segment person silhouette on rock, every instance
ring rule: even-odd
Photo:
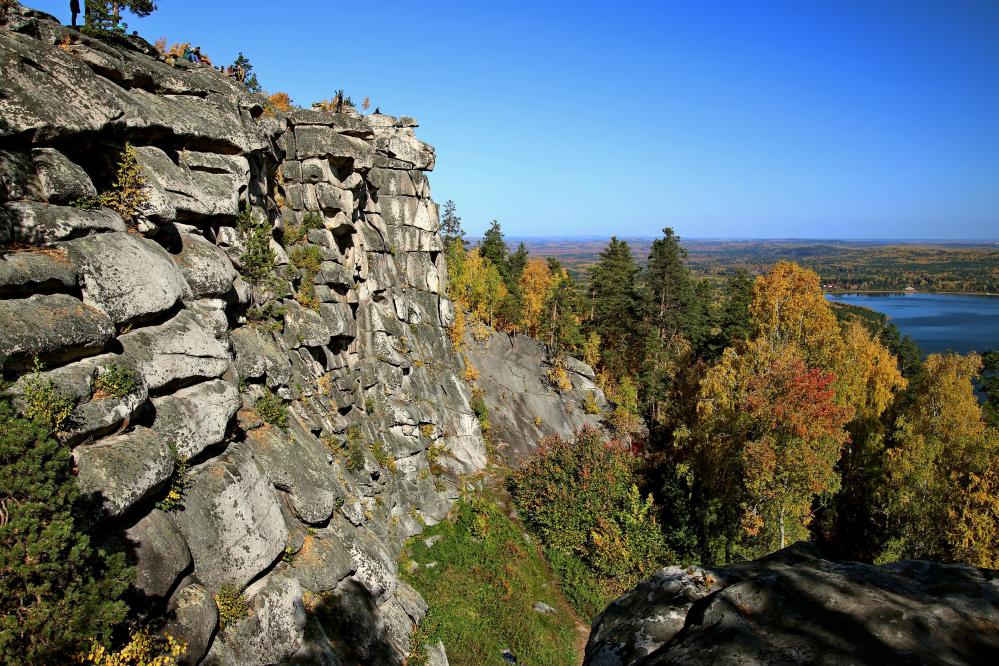
[[[77,27],[77,18],[80,13],[81,8],[79,0],[70,0],[70,8],[72,15],[72,27]]]

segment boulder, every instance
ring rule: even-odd
[[[318,312],[305,308],[295,301],[285,301],[286,306],[284,338],[289,347],[294,348],[319,346],[328,344],[332,336],[330,328]]]
[[[211,591],[218,591],[224,584],[242,588],[276,560],[281,555],[288,540],[288,535],[276,493],[246,444],[235,444],[222,455],[192,469],[189,474],[191,485],[186,492],[183,510],[176,513],[174,519],[189,545],[194,562],[194,574]]]
[[[79,239],[65,244],[70,256],[80,267],[84,301],[104,312],[119,326],[155,315],[170,309],[187,293],[187,287],[183,277],[165,250],[153,241],[127,233],[107,233]]]
[[[126,227],[120,216],[109,209],[87,209],[55,205],[30,201],[12,201],[4,204],[4,215],[9,221],[11,232],[11,240],[19,243],[32,244],[39,244],[81,237],[95,233],[113,231],[124,232]]]
[[[184,587],[175,594],[170,603],[171,617],[165,626],[165,632],[187,645],[186,653],[180,663],[194,666],[199,663],[204,656],[215,633],[218,622],[218,611],[212,595],[201,584],[193,583]]]
[[[229,422],[241,405],[238,388],[231,383],[221,380],[213,380],[198,384],[152,400],[156,416],[151,428],[172,443],[182,458],[191,458],[198,455],[206,448],[224,440]]]
[[[94,494],[109,516],[119,516],[148,496],[170,478],[175,464],[174,456],[165,440],[153,431],[143,427],[137,427],[131,432],[106,438],[95,444],[77,447],[73,453],[78,471],[78,481],[81,491],[87,494]]]
[[[238,274],[225,252],[204,238],[193,234],[181,233],[181,252],[171,257],[186,279],[194,298],[217,297],[225,296],[231,289]]]
[[[126,353],[140,370],[151,390],[160,389],[174,382],[216,378],[221,376],[229,366],[229,357],[224,347],[198,320],[194,314],[188,311],[182,311],[164,324],[142,328],[120,336],[119,340]]]
[[[13,365],[20,367],[30,366],[32,357],[37,356],[46,361],[64,360],[84,355],[101,349],[114,337],[115,329],[110,319],[102,312],[68,295],[56,294],[52,295],[37,295],[24,299],[0,300],[0,362],[0,369]]]
[[[297,652],[304,642],[306,616],[302,600],[302,588],[295,578],[278,573],[266,576],[245,590],[250,612],[246,617],[225,627],[220,636],[234,659],[231,663],[243,666],[262,666],[279,663]]]
[[[999,608],[996,598],[997,572],[965,566],[905,561],[881,567],[854,562],[837,562],[824,559],[808,544],[797,544],[760,560],[723,567],[667,567],[615,601],[594,621],[584,663],[593,666],[681,664],[911,664],[930,663],[953,664],[991,663],[999,658],[999,634],[980,628],[998,626]]]
[[[169,514],[159,510],[154,510],[124,532],[126,547],[130,554],[135,567],[135,586],[138,591],[148,597],[165,598],[171,591],[182,574],[191,564],[191,555],[186,543],[179,533]]]
[[[250,325],[234,330],[231,334],[235,355],[236,368],[241,378],[255,379],[265,376],[279,384],[286,384],[291,378],[291,364],[286,353],[280,350],[269,332],[262,330],[256,326]]]
[[[327,157],[344,158],[352,160],[354,169],[371,167],[373,151],[369,143],[357,138],[343,135],[338,133],[330,127],[317,125],[297,126],[294,131],[298,158],[302,160],[313,157]]]
[[[271,424],[246,432],[246,443],[274,485],[289,493],[289,501],[296,515],[305,523],[315,524],[326,522],[346,493],[336,475],[337,468],[333,463],[330,450],[312,435],[299,432],[293,437]]]
[[[69,290],[76,287],[78,270],[76,266],[70,259],[64,248],[56,247],[30,251],[14,252],[0,256],[0,294],[11,294],[47,291]]]
[[[56,149],[50,148],[34,148],[31,153],[42,195],[51,204],[70,204],[79,199],[97,196],[97,191],[86,172]]]

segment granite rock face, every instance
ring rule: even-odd
[[[883,566],[824,560],[810,545],[797,544],[760,560],[721,567],[667,567],[612,603],[594,622],[584,662],[591,666],[691,664],[986,664],[999,660],[999,572],[968,567],[907,560]]]
[[[571,390],[559,390],[547,377],[548,363],[543,345],[527,336],[513,336],[502,333],[492,333],[483,343],[476,343],[469,334],[465,339],[466,356],[479,372],[478,386],[482,389],[497,450],[514,466],[531,453],[541,439],[555,434],[569,440],[576,431],[585,426],[600,428],[603,414],[608,404],[602,392],[595,383],[593,370],[583,362],[570,358],[565,363],[566,374],[572,386]]]
[[[57,436],[74,451],[81,487],[102,506],[101,542],[124,548],[137,571],[136,592],[165,614],[166,626],[189,643],[188,663],[246,664],[351,662],[347,655],[361,655],[366,664],[403,664],[424,604],[415,591],[399,585],[396,561],[405,539],[444,517],[459,494],[460,476],[485,467],[485,446],[462,375],[462,359],[452,349],[440,313],[452,310],[443,293],[446,270],[426,173],[435,163],[434,149],[416,138],[412,119],[307,110],[264,114],[265,101],[211,67],[184,62],[168,65],[137,37],[108,43],[64,27],[42,13],[16,6],[0,30],[0,368],[17,405],[28,374],[36,371],[75,406]],[[145,180],[146,202],[137,220],[78,203],[110,188],[125,141],[134,146]],[[248,616],[219,629],[215,594],[230,585],[247,595]],[[255,224],[274,250],[273,271],[253,276],[246,249]],[[110,393],[97,381],[112,371],[128,376],[127,384]],[[286,418],[257,407],[268,394]],[[178,508],[161,502],[176,488],[184,488]],[[353,617],[359,624],[327,622],[330,617]]]

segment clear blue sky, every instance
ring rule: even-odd
[[[285,91],[304,107],[342,87],[357,101],[367,96],[386,113],[412,115],[422,123],[417,135],[437,147],[438,167],[431,180],[436,200],[454,199],[469,233],[480,233],[496,217],[508,235],[655,235],[666,224],[688,237],[999,238],[999,3],[995,0],[801,0],[793,2],[439,2],[213,1],[161,0],[156,15],[129,23],[149,40],[193,41],[218,62],[229,62],[240,49],[252,59],[264,88]],[[29,5],[67,17],[68,1],[28,0]]]

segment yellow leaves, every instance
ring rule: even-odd
[[[126,223],[134,224],[147,204],[148,196],[145,191],[146,182],[134,148],[130,143],[126,143],[118,165],[116,177],[111,189],[99,195],[96,199],[96,205],[110,209],[118,213]]]
[[[553,275],[546,261],[539,259],[531,259],[526,263],[520,282],[523,299],[523,321],[529,335],[537,337],[539,328],[541,326],[545,303],[549,296],[553,283]]]
[[[899,370],[897,360],[860,322],[853,320],[844,325],[841,355],[836,364],[838,403],[854,407],[859,418],[874,419],[880,417],[894,399],[896,393],[906,387],[907,382]]]
[[[168,634],[154,637],[146,627],[132,633],[128,644],[117,652],[112,652],[100,644],[93,642],[89,651],[78,658],[80,663],[95,666],[175,666],[188,649],[186,643],[179,641]]]
[[[819,365],[826,368],[832,368],[830,361],[835,355],[839,342],[839,326],[831,307],[824,298],[818,274],[790,262],[781,261],[775,264],[769,272],[756,280],[750,314],[757,335],[763,339],[776,351],[790,344],[797,344],[803,350],[810,365]]]
[[[268,106],[280,112],[287,113],[292,110],[292,101],[289,95],[284,92],[276,92],[268,97]]]

